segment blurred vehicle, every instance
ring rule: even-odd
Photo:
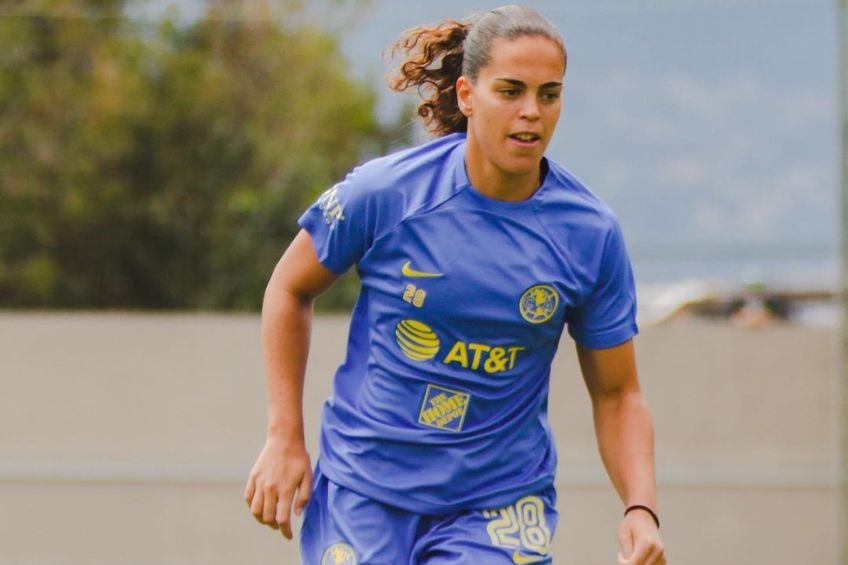
[[[740,288],[698,280],[689,280],[671,284],[647,287],[640,294],[640,324],[645,325],[656,325],[681,317],[690,317],[728,321],[744,327],[758,327],[780,322],[803,323],[814,325],[837,325],[840,317],[838,294],[834,289],[814,288],[771,288],[763,282],[744,283]]]

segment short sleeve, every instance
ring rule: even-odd
[[[337,274],[342,274],[359,261],[373,240],[375,227],[374,190],[360,168],[353,171],[343,180],[324,192],[299,218],[298,224],[310,234],[317,257],[324,266]]]
[[[595,283],[581,304],[570,312],[568,320],[568,332],[578,343],[594,349],[601,349],[615,346],[625,342],[638,333],[636,318],[637,305],[634,279],[631,265],[624,243],[623,235],[617,222],[613,222],[612,228],[608,231]]]

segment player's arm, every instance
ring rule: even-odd
[[[295,513],[299,515],[309,500],[312,476],[310,459],[305,446],[302,411],[303,384],[310,339],[313,299],[331,285],[338,276],[320,264],[317,258],[308,232],[302,230],[294,239],[277,264],[265,291],[262,310],[262,336],[267,385],[268,415],[268,428],[266,442],[251,472],[246,486],[245,497],[252,513],[258,521],[275,529],[279,528],[284,536],[291,539],[292,535],[290,518],[293,502]]]
[[[654,472],[654,445],[652,420],[646,403],[641,392],[637,374],[633,341],[629,340],[623,344],[605,349],[594,349],[578,344],[577,349],[580,365],[592,402],[595,427],[601,457],[613,484],[626,507],[633,505],[645,505],[656,511],[656,492]],[[666,564],[657,526],[652,516],[643,509],[628,512],[619,529],[620,554],[619,565],[659,565]]]

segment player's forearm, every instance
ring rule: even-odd
[[[597,398],[593,406],[596,432],[601,456],[610,478],[625,506],[640,504],[656,509],[657,505],[654,469],[654,441],[653,426],[650,413],[641,393],[637,390]]]
[[[268,435],[292,441],[304,441],[302,409],[304,378],[310,340],[312,313],[312,299],[291,293],[281,286],[273,275],[265,294],[262,312],[262,336],[267,385],[268,415]]]

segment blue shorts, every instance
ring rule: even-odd
[[[439,565],[477,563],[491,565],[551,564],[552,560],[549,549],[558,518],[555,508],[555,489],[551,487],[536,495],[529,495],[504,508],[485,510],[471,510],[436,516],[420,515],[378,502],[331,482],[316,469],[312,497],[306,509],[301,536],[301,558],[304,565]]]

